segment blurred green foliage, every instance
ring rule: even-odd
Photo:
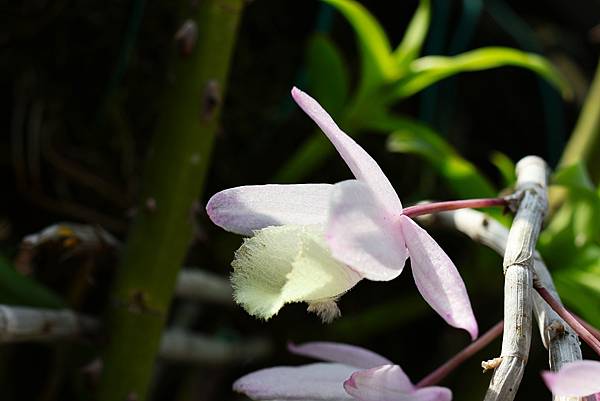
[[[352,0],[323,0],[343,14],[356,33],[361,59],[361,69],[356,89],[350,90],[349,73],[340,53],[328,38],[321,35],[313,37],[308,48],[308,84],[311,91],[351,135],[357,135],[366,130],[389,134],[387,146],[391,152],[419,155],[430,164],[451,192],[459,198],[494,197],[499,191],[479,169],[463,157],[446,141],[426,124],[393,113],[390,108],[401,99],[415,94],[443,79],[463,72],[476,71],[505,66],[513,66],[531,70],[560,91],[565,99],[572,96],[569,86],[553,66],[543,56],[505,47],[489,47],[472,50],[452,57],[440,56],[419,57],[428,31],[431,18],[431,5],[429,0],[421,0],[399,46],[393,49],[381,25],[363,6]],[[559,290],[567,303],[595,325],[600,327],[600,310],[590,308],[590,302],[600,305],[600,225],[600,198],[582,166],[578,164],[560,170],[553,178],[553,184],[564,187],[568,192],[567,199],[541,235],[539,249],[548,265],[553,268]],[[332,150],[320,134],[312,136],[276,175],[275,181],[297,181],[315,169]],[[511,187],[515,181],[514,162],[502,153],[496,152],[490,156],[490,162],[497,168],[504,187]],[[506,224],[509,219],[499,211],[487,211]]]
[[[583,164],[579,163],[561,169],[553,176],[552,184],[562,187],[567,191],[565,202],[555,214],[540,237],[538,248],[544,259],[551,269],[560,295],[569,306],[573,308],[585,319],[597,327],[600,327],[600,309],[596,306],[600,305],[600,224],[600,192],[592,183]]]
[[[400,44],[394,51],[381,25],[361,4],[353,0],[322,0],[339,11],[347,20],[355,31],[360,51],[361,69],[356,88],[352,91],[348,82],[349,72],[334,44],[322,36],[312,39],[308,49],[308,84],[310,92],[329,109],[346,132],[355,136],[369,129],[387,134],[397,130],[403,130],[407,124],[415,124],[406,117],[394,114],[390,109],[395,103],[424,89],[445,78],[464,72],[484,70],[504,66],[515,66],[531,70],[554,86],[566,97],[571,96],[569,87],[553,66],[541,56],[509,48],[491,47],[476,49],[453,57],[431,56],[418,58],[429,29],[431,16],[431,5],[429,0],[421,0]],[[274,177],[274,182],[292,182],[300,180],[319,167],[332,150],[318,134],[314,134],[284,165]],[[436,140],[436,133],[425,137],[421,141]]]

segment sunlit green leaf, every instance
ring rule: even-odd
[[[402,41],[399,46],[395,49],[393,55],[399,67],[404,68],[411,62],[419,56],[421,49],[426,38],[430,23],[431,15],[431,7],[430,0],[420,0],[420,3],[406,31]]]
[[[496,166],[502,177],[503,181],[503,186],[507,188],[511,187],[515,184],[516,180],[515,164],[508,156],[501,152],[495,151],[490,155],[490,161]]]
[[[467,52],[453,57],[437,56],[429,56],[420,58],[410,63],[410,73],[395,83],[392,89],[390,97],[394,99],[410,96],[443,79],[464,72],[477,71],[506,66],[514,66],[528,69],[536,73],[562,92],[563,96],[570,97],[571,93],[569,86],[552,64],[540,55],[525,52],[510,48],[494,47],[488,47]]]
[[[586,320],[597,327],[600,327],[600,308],[596,307],[600,304],[600,246],[596,245],[590,245],[576,254],[574,254],[572,259],[565,265],[551,264],[554,268],[552,272],[556,286],[567,306],[574,310]],[[549,260],[550,264],[554,261]]]
[[[364,88],[372,88],[395,77],[397,73],[398,69],[394,60],[391,54],[391,47],[384,30],[372,14],[359,3],[353,0],[322,0],[334,7],[344,15],[355,31],[359,42],[362,62],[362,79],[361,86]]]
[[[348,97],[349,87],[349,74],[346,66],[336,46],[331,42],[329,38],[321,34],[315,34],[308,43],[306,63],[307,82],[311,95],[319,100],[322,106],[326,109],[335,117],[342,109]]]
[[[566,200],[555,214],[552,219],[539,238],[538,247],[546,259],[561,265],[569,264],[586,246],[600,241],[600,196],[594,191],[578,184],[566,187],[567,191]],[[572,183],[580,182],[581,177],[577,178],[574,168],[557,177],[559,181],[567,181]]]
[[[567,191],[565,201],[540,236],[538,247],[544,258],[552,269],[556,284],[561,296],[569,306],[593,324],[600,325],[600,309],[589,305],[600,305],[600,224],[600,197],[593,186],[585,168],[582,164],[578,163],[563,168],[556,172],[552,181],[554,185],[560,185]]]
[[[8,260],[0,255],[0,303],[15,305],[20,305],[49,308],[63,308],[65,304],[58,295],[32,279],[16,272]]]
[[[564,167],[557,171],[552,178],[552,183],[555,185],[565,186],[569,188],[581,188],[593,191],[594,190],[594,186],[585,166],[580,162]]]

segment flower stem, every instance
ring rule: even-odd
[[[437,384],[450,373],[460,365],[486,346],[503,332],[504,321],[500,321],[480,337],[447,361],[416,384],[416,387],[423,387]]]
[[[569,311],[554,298],[546,288],[537,283],[534,283],[534,287],[539,294],[557,314],[571,326],[583,341],[584,341],[600,356],[600,341],[573,316]]]
[[[481,198],[479,199],[456,200],[452,201],[435,202],[424,204],[420,204],[408,207],[403,209],[403,214],[411,218],[427,214],[466,208],[484,208],[498,206],[508,206],[509,202],[506,198]]]
[[[585,320],[572,312],[571,313],[578,321],[582,325],[599,340],[600,340],[600,331]]]

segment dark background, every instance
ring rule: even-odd
[[[109,1],[25,0],[0,6],[0,255],[14,260],[22,237],[59,221],[74,221],[100,225],[124,239],[136,197],[146,151],[157,116],[175,31],[181,23],[177,8],[167,1]],[[469,160],[498,184],[499,177],[488,156],[497,149],[515,160],[534,153],[555,164],[574,125],[596,65],[600,40],[600,1],[484,1],[481,13],[470,17],[466,11],[481,1],[434,1],[433,20],[425,54],[456,54],[480,46],[500,45],[540,52],[553,61],[574,87],[574,101],[566,103],[528,71],[511,67],[460,75],[429,90],[398,103],[397,110],[430,123]],[[293,85],[301,86],[307,39],[316,30],[326,31],[343,52],[354,78],[358,73],[356,40],[345,19],[315,1],[256,0],[248,4],[241,24],[211,170],[203,201],[215,192],[231,186],[269,182],[273,174],[313,130],[312,122],[293,105],[288,92]],[[419,379],[467,344],[467,335],[447,327],[418,297],[408,273],[389,283],[363,282],[340,300],[344,319],[323,327],[315,316],[306,314],[302,305],[287,306],[270,323],[255,321],[241,310],[199,305],[193,329],[222,338],[239,338],[260,334],[273,339],[277,352],[272,359],[253,362],[243,366],[168,366],[156,380],[155,400],[211,400],[234,399],[229,386],[235,378],[258,367],[307,362],[285,353],[285,341],[336,340],[365,345],[400,364],[414,381]],[[74,400],[84,386],[79,371],[94,355],[94,344],[78,345],[21,345],[0,347],[0,400]],[[499,258],[451,233],[433,233],[462,270],[482,331],[502,318],[502,279]],[[426,162],[416,157],[386,153],[382,136],[366,135],[359,141],[382,165],[406,205],[415,202],[425,189],[430,198],[446,199],[450,196],[442,181],[432,175]],[[202,216],[198,217],[198,240],[192,245],[187,263],[227,276],[233,252],[241,238],[221,232]],[[66,297],[83,259],[50,250],[35,261],[35,277]],[[443,382],[454,391],[456,400],[480,399],[490,377],[479,374],[478,361],[498,356],[498,342]],[[399,42],[418,1],[396,2],[362,1],[381,23],[394,46]],[[116,255],[92,255],[97,268],[93,281],[74,307],[92,315],[102,310]],[[537,373],[545,366],[545,353],[536,334],[531,358],[518,399],[549,397]],[[333,182],[349,178],[349,171],[339,158],[333,157],[307,181]]]

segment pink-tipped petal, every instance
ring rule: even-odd
[[[416,285],[422,296],[437,313],[450,325],[468,331],[474,340],[478,334],[478,328],[464,283],[455,266],[448,256],[428,233],[407,216],[401,216],[401,226],[411,259],[411,268]]]
[[[334,257],[340,261],[346,264],[369,280],[386,281],[393,279],[401,273],[408,255],[401,230],[397,223],[397,218],[387,212],[374,200],[374,195],[368,186],[361,181],[349,180],[335,184],[332,194],[330,212],[326,228],[326,239]]]
[[[361,400],[369,401],[373,400],[396,399],[392,395],[403,394],[410,394],[414,392],[415,387],[399,365],[388,364],[369,369],[355,372],[344,383],[344,387],[348,393]]]
[[[316,363],[295,367],[276,367],[260,370],[249,374],[237,380],[233,385],[234,390],[256,400],[315,400],[338,401],[349,401],[354,399],[344,391],[343,382],[357,369],[346,365],[327,363]]]
[[[378,200],[391,212],[400,212],[402,208],[401,203],[393,187],[374,159],[360,146],[351,138],[341,130],[326,111],[322,108],[318,102],[307,94],[295,87],[291,91],[293,97],[296,102],[303,110],[321,129],[332,143],[346,163],[356,178],[366,183],[373,191],[377,196]]]
[[[270,226],[290,224],[308,225],[325,223],[333,186],[329,184],[313,184],[279,185],[272,184],[266,185],[243,186],[227,189],[212,196],[205,207],[212,222],[228,231],[248,236],[253,235],[253,231]]]
[[[450,401],[452,397],[450,390],[442,387],[428,387],[420,389],[415,388],[401,368],[397,365],[386,365],[353,373],[351,377],[343,383],[346,391],[356,399],[360,401]]]
[[[557,373],[548,371],[542,372],[542,376],[547,386],[555,396],[564,396],[583,397],[596,393],[600,393],[600,361],[583,360],[565,364]]]
[[[359,368],[365,369],[393,363],[386,358],[378,354],[366,349],[352,345],[330,342],[312,342],[298,345],[292,344],[288,344],[288,348],[292,353],[330,362],[334,362]]]
[[[448,388],[435,386],[425,387],[427,388],[417,389],[413,394],[411,401],[452,401],[452,392]]]

